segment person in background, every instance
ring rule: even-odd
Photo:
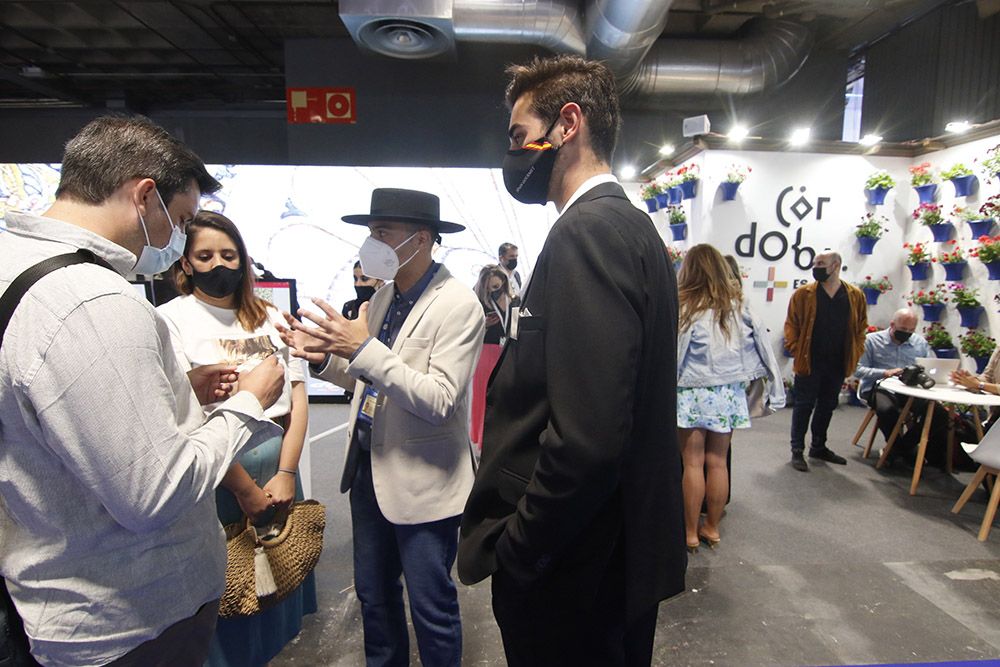
[[[719,527],[729,488],[726,458],[733,430],[751,427],[745,390],[751,380],[766,375],[770,381],[772,407],[784,405],[784,392],[777,364],[765,329],[744,304],[738,282],[733,278],[729,265],[715,248],[707,244],[697,244],[686,253],[678,279],[680,312],[677,356],[678,364],[677,421],[684,472],[683,479],[686,540],[689,551],[696,551],[701,540],[714,549],[721,541]],[[698,524],[703,501],[707,509],[705,521]]]
[[[343,305],[341,313],[345,318],[353,320],[357,318],[362,304],[368,302],[378,289],[384,285],[384,281],[364,275],[360,261],[356,261],[353,267],[353,275],[354,287],[356,294],[356,298],[346,302]]]
[[[229,394],[236,379],[231,366],[209,365],[185,374],[175,360],[167,328],[124,276],[133,272],[152,276],[168,269],[184,248],[183,225],[196,215],[200,195],[221,187],[191,150],[144,117],[109,116],[93,120],[66,144],[55,202],[43,215],[7,212],[7,231],[0,235],[0,290],[6,293],[13,278],[42,260],[82,248],[98,261],[60,268],[33,285],[8,322],[0,358],[0,526],[0,568],[28,636],[33,656],[45,665],[112,665],[116,667],[198,667],[205,661],[225,583],[226,538],[215,518],[214,490],[238,454],[281,430],[263,414],[280,396],[284,371],[273,356],[239,378],[239,389],[206,417],[201,407]]]
[[[507,274],[499,265],[486,265],[481,270],[474,290],[485,312],[485,330],[482,349],[473,379],[473,390],[471,412],[470,437],[477,451],[481,450],[488,381],[499,358],[506,338],[512,299]]]
[[[845,466],[846,460],[827,447],[827,430],[845,378],[853,373],[863,352],[867,327],[867,306],[863,291],[840,279],[842,260],[839,254],[828,250],[814,257],[812,272],[815,281],[796,289],[789,302],[784,329],[784,346],[794,357],[794,400],[791,427],[791,466],[798,471],[808,472],[809,468],[804,457],[806,431],[811,427],[812,439],[808,457]]]
[[[498,264],[508,277],[512,296],[518,296],[522,288],[522,279],[519,272],[515,269],[518,265],[518,256],[519,250],[517,246],[512,243],[506,242],[501,244],[498,250]]]
[[[988,393],[1000,395],[1000,346],[991,355],[983,372],[977,375],[960,368],[952,372],[950,378],[952,382],[970,391],[976,391],[982,393]],[[983,428],[988,430],[1000,417],[1000,409],[991,407],[989,417]]]
[[[216,493],[218,523],[237,534],[243,529],[246,516],[258,526],[258,534],[265,534],[280,517],[274,510],[288,510],[294,501],[304,499],[297,472],[308,422],[308,403],[304,381],[306,372],[302,360],[291,359],[273,324],[281,315],[274,307],[253,294],[254,277],[244,241],[234,223],[221,214],[201,210],[188,225],[184,254],[172,272],[180,296],[156,309],[167,324],[178,365],[183,371],[218,363],[228,363],[245,372],[275,354],[286,371],[284,385],[279,399],[263,413],[284,428],[283,435],[275,436],[240,456],[230,467]],[[302,585],[279,603],[254,616],[219,618],[208,661],[208,667],[260,667],[272,659],[300,631],[303,614],[314,613],[317,607],[314,575],[310,573]],[[205,405],[205,413],[211,413],[216,404]]]

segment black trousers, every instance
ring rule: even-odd
[[[827,430],[837,404],[844,377],[843,363],[817,363],[809,375],[795,375],[793,391],[794,399],[791,426],[791,448],[793,452],[803,452],[805,445],[805,436],[810,427],[811,416],[811,449],[821,449],[826,447]]]
[[[653,607],[632,621],[626,621],[622,557],[619,551],[600,586],[594,605],[583,605],[566,594],[565,588],[548,587],[544,581],[526,590],[520,589],[502,570],[492,576],[493,609],[502,637],[507,663],[511,667],[578,667],[590,665],[605,667],[648,667],[651,663],[658,607]]]
[[[877,425],[887,442],[909,397],[882,390],[877,385],[861,396],[876,411]],[[899,434],[890,454],[890,459],[913,458],[921,436],[927,408],[927,400],[914,398],[910,411],[913,420],[909,428]],[[949,413],[936,403],[934,411],[926,456],[928,461],[936,465],[944,464]]]

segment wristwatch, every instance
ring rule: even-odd
[[[979,392],[981,393],[985,393],[985,388],[986,384],[984,382],[980,381],[978,385]]]

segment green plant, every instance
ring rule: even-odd
[[[912,244],[908,243],[904,243],[903,248],[909,251],[906,261],[906,265],[914,265],[929,262],[930,260],[929,254],[922,243],[918,243]]]
[[[943,283],[937,285],[933,290],[920,290],[916,292],[912,292],[907,295],[908,305],[934,305],[948,302],[946,295],[946,287]]]
[[[731,183],[743,183],[753,170],[747,165],[737,164],[733,163],[730,167],[724,180]]]
[[[970,288],[961,283],[952,283],[949,287],[956,307],[963,308],[972,308],[982,306],[978,297],[979,291],[977,288]]]
[[[963,222],[971,222],[978,221],[984,217],[975,208],[969,207],[955,206],[951,212],[951,216]]]
[[[863,280],[857,284],[858,287],[864,289],[875,289],[884,294],[885,293],[893,288],[888,276],[884,276],[878,279],[873,279],[872,276],[866,276]]]
[[[940,176],[944,179],[950,179],[972,175],[973,171],[962,163],[956,163],[951,167],[942,171]]]
[[[937,258],[938,263],[947,264],[965,262],[966,260],[964,253],[960,245],[954,239],[943,243],[942,246],[951,249],[942,249]]]
[[[941,212],[941,206],[936,204],[928,203],[922,203],[912,213],[912,218],[921,224],[927,226],[944,223],[945,221]]]
[[[984,263],[988,263],[996,261],[1000,258],[1000,236],[989,237],[984,235],[978,239],[979,244],[973,252],[975,257]]]
[[[878,170],[869,176],[865,184],[865,188],[870,190],[882,187],[880,188],[890,189],[895,186],[895,181],[886,170]]]
[[[934,183],[937,179],[932,170],[929,162],[925,162],[919,165],[910,167],[909,170],[911,174],[911,185],[917,187]]]
[[[863,237],[880,238],[884,232],[888,231],[888,219],[883,216],[877,216],[872,213],[867,213],[862,219],[862,223],[856,226],[855,236],[859,238]]]
[[[699,178],[699,165],[693,162],[692,164],[683,166],[677,170],[676,175],[681,182],[696,180]]]
[[[991,355],[996,348],[996,343],[995,339],[976,329],[971,329],[960,338],[960,349],[965,354],[974,357],[987,357]]]
[[[664,184],[656,180],[654,180],[641,186],[640,191],[640,196],[645,200],[655,198],[656,195],[665,192],[665,188]]]
[[[682,207],[678,206],[670,206],[668,208],[669,224],[681,224],[687,222],[686,214]]]
[[[682,261],[685,255],[685,251],[681,249],[668,245],[667,250],[668,257],[671,263],[675,264]]]
[[[987,157],[983,159],[982,164],[987,177],[987,182],[991,182],[993,177],[1000,173],[1000,144],[986,151]]]
[[[954,348],[954,344],[952,340],[951,335],[940,323],[934,323],[924,329],[924,338],[932,349],[943,349]]]

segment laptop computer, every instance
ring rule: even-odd
[[[950,374],[959,368],[960,363],[960,359],[945,359],[933,357],[929,358],[916,358],[915,363],[924,367],[926,375],[934,379],[937,384],[946,385],[949,383]]]

